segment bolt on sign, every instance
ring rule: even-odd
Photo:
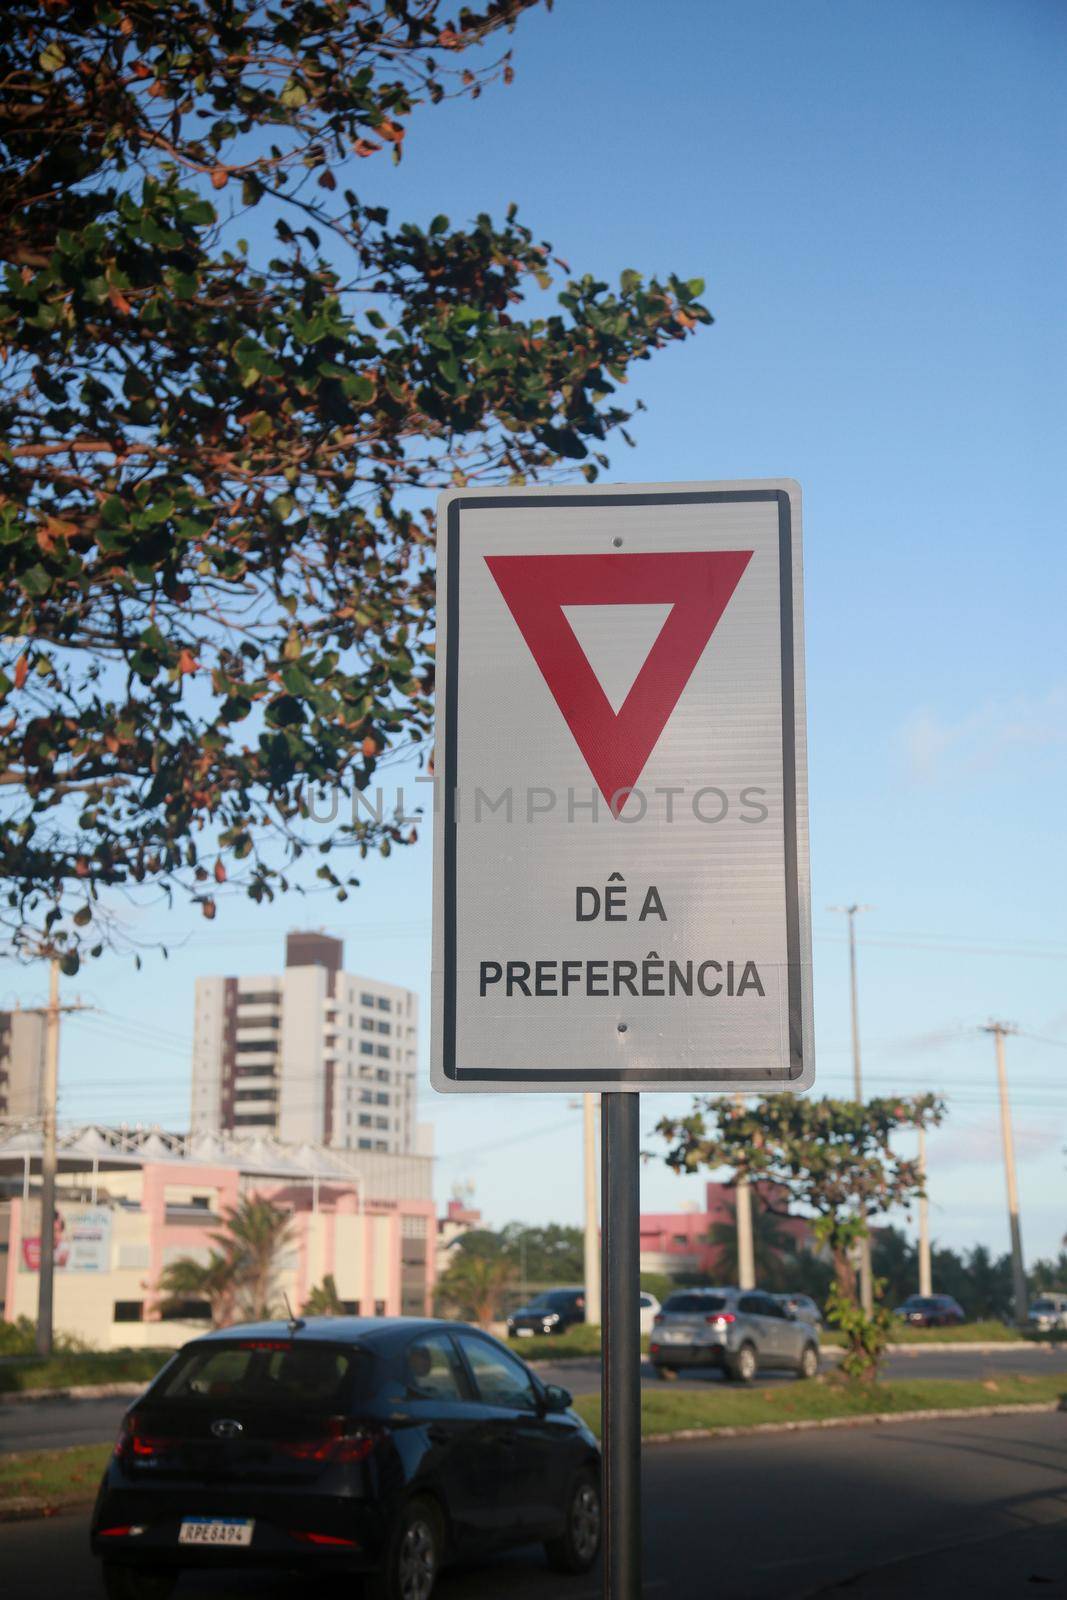
[[[439,501],[439,627],[432,1082],[441,1091],[799,1090],[813,1083],[810,913],[801,591],[800,492],[795,482],[756,482],[448,492]]]

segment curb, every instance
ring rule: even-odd
[[[76,1385],[59,1388],[40,1388],[0,1393],[0,1406],[55,1400],[75,1401],[94,1398],[125,1397],[134,1398],[143,1393],[152,1380],[146,1379],[139,1381],[131,1380],[92,1385]]]
[[[1032,1414],[1048,1414],[1067,1410],[1067,1401],[1018,1403],[964,1408],[943,1408],[871,1414],[834,1418],[799,1420],[791,1422],[757,1424],[706,1429],[689,1429],[642,1436],[642,1445],[661,1445],[679,1442],[720,1438],[736,1439],[749,1436],[827,1430],[935,1420],[948,1420]]]

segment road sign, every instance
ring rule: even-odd
[[[444,1092],[805,1089],[813,1081],[799,490],[791,481],[761,482],[449,492],[440,500],[438,549],[439,669],[436,755],[433,1084]]]

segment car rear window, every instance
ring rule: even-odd
[[[216,1403],[220,1401],[300,1411],[337,1411],[351,1399],[355,1380],[368,1363],[366,1353],[357,1349],[320,1344],[299,1344],[287,1340],[253,1339],[195,1346],[181,1353],[151,1393],[154,1400]]]
[[[692,1293],[682,1293],[669,1296],[663,1307],[664,1313],[704,1313],[723,1310],[727,1303],[725,1297],[721,1295]]]

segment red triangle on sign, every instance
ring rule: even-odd
[[[616,817],[637,782],[700,657],[751,559],[752,551],[692,552],[486,557],[486,562],[609,808]],[[563,610],[565,606],[656,603],[671,603],[670,612],[617,714],[613,709]]]

